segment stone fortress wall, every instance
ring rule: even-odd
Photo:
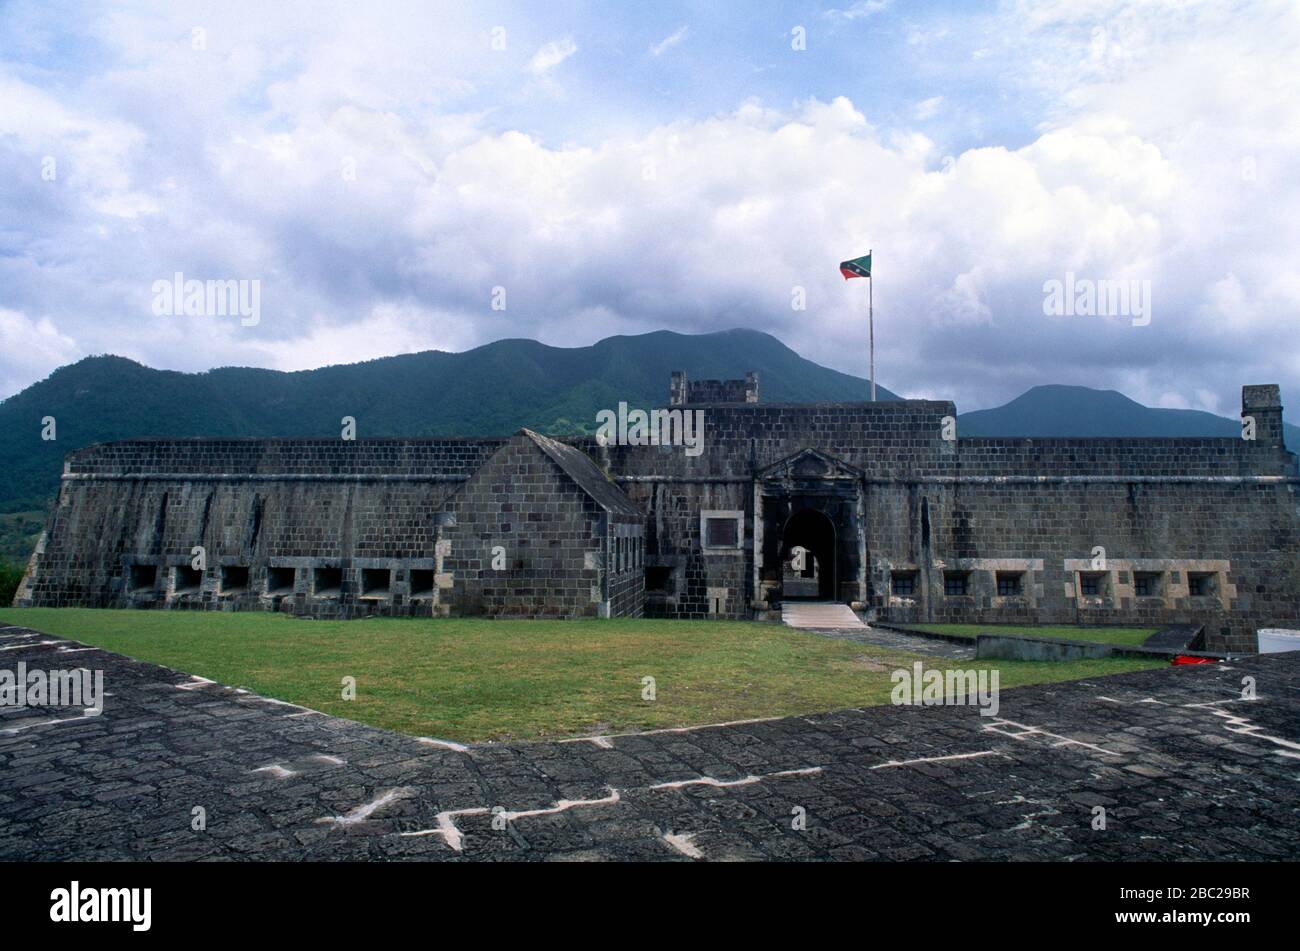
[[[772,608],[754,553],[769,567],[785,546],[748,546],[738,555],[702,546],[700,510],[741,510],[752,537],[782,531],[766,514],[764,500],[773,488],[800,507],[837,511],[838,600],[854,603],[879,619],[906,622],[1159,624],[1193,620],[1206,624],[1209,646],[1252,650],[1257,626],[1293,625],[1300,614],[1300,501],[1296,457],[1283,446],[1279,388],[1260,385],[1243,390],[1243,415],[1255,418],[1255,438],[943,438],[944,419],[957,415],[951,401],[912,401],[806,406],[704,405],[709,436],[705,453],[694,458],[658,447],[604,446],[580,442],[646,512],[651,566],[667,568],[666,582],[648,585],[648,614],[706,616],[724,593],[729,617],[761,615]],[[806,479],[770,469],[810,448],[857,472],[811,471]]]
[[[487,439],[147,439],[94,446],[69,454],[59,495],[17,604],[278,610],[323,617],[486,613],[538,616],[772,617],[782,601],[781,568],[796,543],[815,553],[830,596],[883,621],[1159,624],[1185,620],[1207,624],[1208,648],[1250,650],[1256,627],[1294,625],[1300,611],[1300,472],[1283,443],[1278,387],[1244,387],[1242,413],[1254,420],[1255,438],[952,438],[953,403],[915,400],[846,404],[777,405],[758,402],[758,381],[693,381],[674,373],[669,407],[704,413],[704,452],[692,457],[679,446],[617,445],[588,436],[548,440],[533,434]],[[206,551],[206,571],[190,569],[195,545]],[[493,568],[492,548],[507,549],[506,568]]]

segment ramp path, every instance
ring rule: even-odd
[[[973,638],[968,646],[948,640],[930,638],[867,625],[847,605],[829,602],[787,602],[782,606],[782,622],[788,626],[829,638],[850,641],[926,655],[962,659],[974,658],[976,652]]]
[[[803,629],[830,630],[865,630],[867,626],[848,605],[834,602],[807,602],[787,601],[782,604],[782,622],[788,626]]]

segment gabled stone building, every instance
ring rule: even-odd
[[[703,420],[702,441],[693,452],[658,440],[543,436],[527,431],[490,439],[143,439],[90,447],[69,454],[57,503],[15,602],[22,604],[276,610],[322,617],[461,615],[774,618],[794,592],[847,603],[877,620],[987,623],[1206,624],[1209,648],[1252,649],[1256,627],[1295,626],[1300,610],[1300,473],[1284,443],[1278,386],[1245,386],[1242,413],[1254,438],[965,438],[954,433],[955,407],[948,401],[791,405],[762,404],[754,374],[742,381],[691,381],[678,372],[671,381],[669,408]],[[796,579],[789,569],[795,557],[810,560]]]
[[[439,607],[466,615],[545,617],[640,617],[643,613],[644,515],[584,452],[525,429],[501,445],[448,499],[443,508],[435,550],[442,554],[435,581],[445,592]]]

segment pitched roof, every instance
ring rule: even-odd
[[[610,513],[638,516],[644,516],[641,511],[616,484],[612,482],[590,457],[580,450],[525,428],[518,432],[530,439],[599,505]]]

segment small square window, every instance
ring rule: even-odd
[[[1017,597],[1023,594],[1023,572],[998,572],[996,576],[997,594],[1001,597]]]
[[[738,521],[733,518],[726,517],[722,518],[707,518],[706,523],[706,538],[705,547],[714,548],[735,548],[738,544]]]
[[[913,597],[916,592],[917,573],[913,571],[897,571],[892,573],[892,592],[895,597]]]
[[[203,572],[187,565],[174,567],[173,590],[175,594],[181,594],[198,593],[202,587]]]
[[[296,570],[291,567],[269,567],[267,574],[267,593],[274,595],[292,594],[294,589]]]
[[[225,594],[234,594],[246,591],[249,583],[249,568],[245,566],[226,566],[221,569],[220,584],[220,593]]]
[[[1214,592],[1214,576],[1209,573],[1200,573],[1188,572],[1188,591],[1190,596],[1197,597],[1211,596]]]
[[[1135,572],[1134,577],[1134,586],[1135,596],[1142,598],[1159,596],[1160,573],[1154,572]]]
[[[1101,597],[1104,592],[1105,577],[1103,573],[1092,572],[1088,573],[1081,573],[1079,577],[1079,591],[1081,597]]]
[[[342,578],[342,570],[338,568],[316,568],[314,574],[314,593],[318,596],[329,596],[336,597],[341,594]]]
[[[944,590],[946,596],[966,596],[969,592],[969,572],[944,572]]]
[[[151,590],[155,587],[157,576],[157,569],[155,565],[138,564],[130,566],[130,586],[133,591]]]
[[[432,594],[434,586],[434,572],[430,569],[418,569],[410,571],[409,592],[411,597],[426,597]]]
[[[391,573],[390,569],[362,569],[362,598],[380,599],[388,597],[390,591]]]

